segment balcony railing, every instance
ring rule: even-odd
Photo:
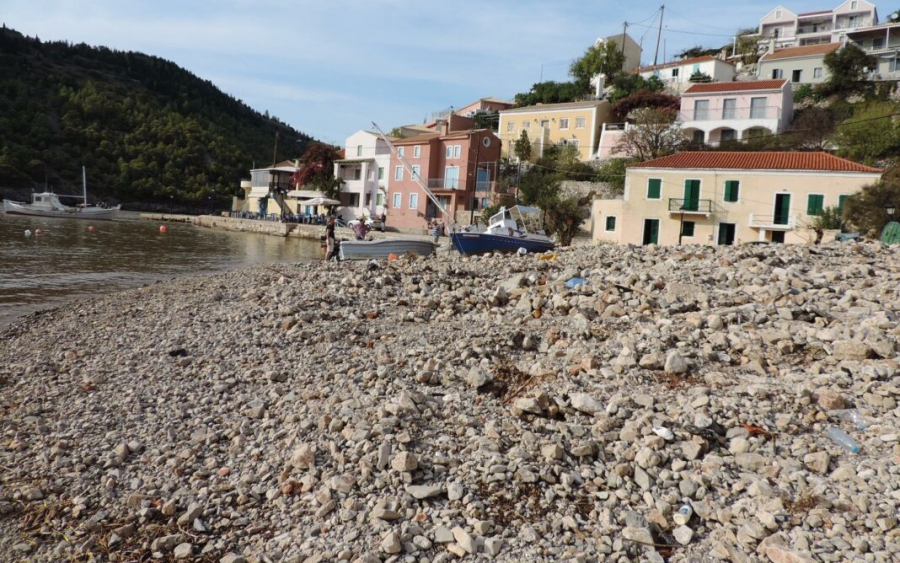
[[[713,201],[708,199],[702,199],[690,200],[670,198],[668,201],[668,208],[670,213],[699,214],[710,215],[713,211]]]
[[[749,220],[750,227],[753,228],[768,230],[793,230],[796,225],[797,217],[794,215],[761,215],[751,214]]]
[[[427,180],[427,186],[431,189],[460,190],[465,188],[458,178],[433,178]]]
[[[679,115],[679,120],[683,122],[696,121],[704,121],[761,119],[778,119],[781,114],[781,108],[774,106],[764,106],[764,107],[722,108],[711,108],[707,110],[692,110],[682,111]]]

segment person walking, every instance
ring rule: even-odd
[[[326,225],[326,261],[331,260],[333,257],[335,246],[335,216],[331,214],[328,218]]]
[[[440,224],[436,221],[431,224],[431,233],[433,237],[433,242],[438,245],[442,229]]]

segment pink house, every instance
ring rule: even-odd
[[[738,140],[766,132],[775,133],[783,132],[791,124],[793,112],[792,87],[788,79],[741,82],[696,84],[686,90],[682,97],[679,119],[682,129],[690,135],[694,142],[715,145],[726,140]]]
[[[439,120],[436,133],[427,133],[395,141],[396,153],[391,155],[387,219],[388,226],[409,232],[422,231],[432,218],[449,223],[420,186],[417,177],[434,193],[454,221],[467,225],[473,213],[485,205],[490,199],[497,176],[501,141],[492,131],[485,129],[454,132],[445,121]]]

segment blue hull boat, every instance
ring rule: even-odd
[[[498,235],[486,233],[460,232],[450,234],[451,241],[456,250],[463,254],[477,254],[489,252],[516,252],[521,248],[525,248],[527,252],[544,252],[553,250],[555,244],[549,240],[536,240],[525,237]]]

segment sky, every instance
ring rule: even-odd
[[[347,136],[376,122],[385,131],[402,124],[420,123],[433,112],[464,105],[484,97],[509,99],[541,80],[567,81],[568,65],[599,38],[622,33],[623,22],[630,22],[628,33],[644,47],[642,61],[653,62],[660,11],[657,2],[607,0],[153,0],[0,0],[0,22],[26,35],[146,53],[171,60],[261,112],[266,111],[313,138],[343,146]],[[718,47],[730,43],[737,29],[758,26],[758,20],[778,5],[773,0],[677,0],[666,3],[658,55],[660,63],[693,46]],[[835,8],[842,0],[788,0],[783,5],[795,12]],[[879,15],[882,19],[893,6],[883,5]]]

